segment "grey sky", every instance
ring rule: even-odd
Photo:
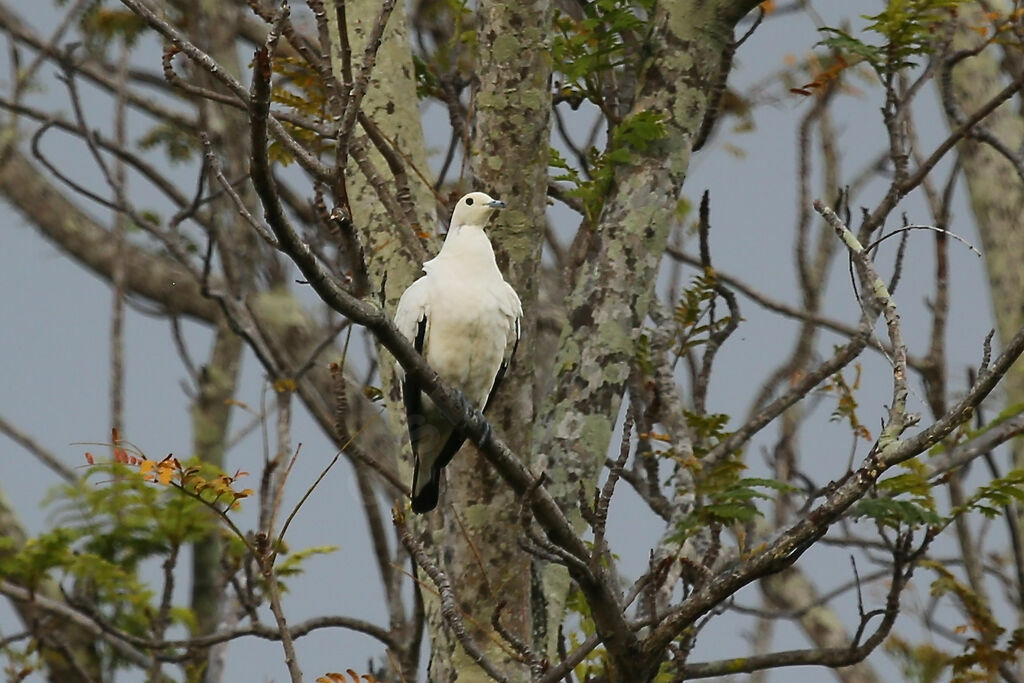
[[[105,441],[109,434],[108,386],[110,295],[107,285],[72,263],[5,205],[0,205],[4,223],[0,270],[0,414],[36,438],[70,466],[82,466],[84,451],[99,449],[74,443]],[[713,259],[716,267],[777,298],[797,304],[792,254],[796,203],[795,128],[808,103],[794,95],[777,106],[757,109],[755,132],[733,133],[734,117],[723,121],[710,146],[696,154],[683,192],[695,203],[705,188],[711,189]],[[341,462],[301,511],[291,536],[291,546],[339,545],[339,553],[309,560],[305,576],[294,580],[286,605],[291,622],[322,614],[344,614],[380,621],[385,618],[377,575],[347,465]],[[126,436],[154,457],[190,453],[189,403],[179,384],[186,377],[169,336],[167,323],[130,310],[127,319]],[[789,351],[796,327],[740,297],[745,322],[722,349],[710,393],[709,409],[742,418],[762,380]],[[956,243],[951,247],[951,299],[949,355],[954,386],[964,386],[964,369],[979,362],[982,339],[991,327],[982,261]],[[731,85],[740,89],[781,68],[786,53],[802,54],[820,38],[803,15],[766,23],[740,51]],[[32,534],[48,528],[47,510],[40,503],[57,479],[26,452],[0,436],[0,484]],[[863,83],[861,96],[843,95],[836,110],[845,180],[883,148],[878,89]],[[929,317],[923,301],[931,290],[933,261],[930,235],[912,234],[903,278],[896,295],[911,351],[923,352]],[[352,668],[362,671],[382,650],[371,638],[331,629],[299,640],[299,658],[310,680],[325,672]],[[626,572],[634,576],[646,566],[647,550],[661,529],[624,485],[613,502],[610,538]],[[835,402],[827,399],[817,409],[816,427],[803,433],[804,467],[821,483],[841,475],[850,452],[849,428],[826,420]],[[248,639],[231,647],[226,681],[287,680],[279,644]],[[292,433],[304,448],[287,493],[294,502],[335,452],[302,410],[297,411]],[[887,360],[870,352],[863,357],[862,421],[875,431],[891,392]],[[747,652],[728,617],[720,617],[698,643],[694,661]],[[858,314],[843,257],[833,270],[825,310],[829,316],[855,323]],[[103,187],[84,145],[54,141],[49,148],[67,174]],[[815,553],[800,561],[814,567],[823,590],[851,578],[846,555]],[[263,450],[257,432],[229,453],[229,467],[257,472]],[[946,135],[933,92],[920,96],[917,111],[934,106],[919,130],[927,147]],[[240,399],[257,408],[264,390],[262,369],[247,353]],[[69,111],[62,87],[48,65],[38,75],[45,92],[33,97]],[[54,13],[48,3],[17,3],[24,17],[46,35]],[[951,227],[963,237],[978,243],[961,187]],[[210,333],[198,325],[185,323],[186,340],[197,360],[207,355]],[[773,442],[771,426],[747,450],[752,467],[761,468],[761,448]],[[0,604],[0,634],[19,628],[6,602]],[[91,92],[87,101],[97,114],[96,126],[105,126],[108,106]],[[904,202],[910,222],[929,221],[921,202]],[[884,190],[877,182],[858,198],[861,204],[873,205]],[[800,636],[780,632],[775,645],[799,647]],[[823,3],[822,12],[841,11],[869,3]],[[886,274],[897,242],[889,242],[879,260]],[[9,74],[7,50],[0,51],[0,74]],[[249,421],[240,411],[231,423],[236,430]],[[802,680],[820,680],[824,672],[809,669]],[[818,187],[816,196],[831,200],[834,189]],[[158,72],[159,62],[152,54],[144,66]],[[746,590],[740,600],[753,604],[757,592]],[[783,672],[772,680],[798,680],[792,672]],[[822,351],[839,340],[825,335]],[[726,144],[742,149],[742,157],[725,150]],[[184,602],[187,587],[181,583],[177,592]],[[872,659],[886,671],[883,654]],[[427,143],[444,146],[447,136]],[[912,409],[924,412],[917,396]]]

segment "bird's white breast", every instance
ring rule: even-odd
[[[427,361],[443,378],[460,388],[470,401],[482,409],[505,354],[510,329],[514,322],[503,299],[505,284],[499,277],[496,282],[475,277],[465,277],[466,273],[446,272],[432,274],[431,278],[435,296],[431,297],[430,323],[424,345],[424,354]]]

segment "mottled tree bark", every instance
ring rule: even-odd
[[[436,234],[435,203],[431,189],[416,171],[427,177],[426,154],[417,98],[410,96],[416,88],[405,3],[398,2],[392,12],[384,32],[368,88],[360,109],[374,123],[403,158],[411,196],[416,212],[416,228],[431,235]],[[441,242],[432,242],[433,248],[399,224],[355,160],[349,159],[345,170],[348,199],[355,228],[358,232],[370,279],[371,293],[375,300],[382,300],[387,310],[392,310],[407,286],[421,274],[420,265]],[[357,0],[345,3],[353,71],[359,71],[365,46],[381,7],[379,0]],[[369,158],[392,192],[398,192],[383,156],[371,144]],[[340,62],[336,52],[332,57],[333,69],[339,82],[344,82]],[[356,132],[357,137],[366,134],[361,126]]]
[[[963,168],[973,212],[983,246],[991,300],[996,319],[998,339],[1004,346],[1024,323],[1024,306],[1021,294],[1024,290],[1024,270],[1019,265],[1024,250],[1024,232],[1021,228],[1021,220],[1024,215],[1024,183],[1011,163],[991,146],[977,139],[971,138],[963,141],[957,148],[959,160]],[[960,110],[968,114],[1007,85],[1007,79],[1000,67],[1000,48],[993,45],[980,55],[959,62],[951,71],[955,98]],[[981,123],[987,130],[1011,150],[1019,151],[1024,143],[1024,120],[1015,101],[1007,101]],[[971,28],[983,24],[983,18],[963,10],[958,26],[956,48],[973,47],[983,39]],[[1024,367],[1019,364],[1007,376],[1003,391],[1009,404],[1024,401]],[[1024,443],[1015,444],[1017,467],[1024,466]]]
[[[191,406],[194,456],[220,470],[225,469],[225,450],[229,435],[229,426],[239,379],[244,342],[221,313],[217,318],[212,350],[198,377],[198,393]],[[224,272],[233,296],[245,299],[252,289],[256,276],[263,268],[255,234],[242,218],[229,198],[223,197],[210,204],[217,226],[216,240]],[[193,545],[191,607],[196,618],[197,635],[214,633],[222,622],[226,580],[222,566],[223,543],[220,529],[214,524],[211,533]],[[190,30],[203,49],[236,77],[241,77],[242,68],[236,44],[236,29],[242,18],[242,7],[233,4],[194,0],[185,4],[183,13],[191,25]],[[211,102],[199,101],[200,118],[211,138],[223,140],[222,163],[228,178],[239,178],[247,175],[249,154],[245,136],[234,134],[248,125],[245,112]],[[195,664],[202,673],[204,683],[219,683],[223,670],[215,648],[199,653]],[[259,205],[247,184],[240,189],[240,199],[252,209]],[[206,73],[196,73],[198,83],[216,90],[219,84]],[[221,190],[217,179],[208,178],[208,190],[212,195]]]
[[[548,488],[582,533],[584,526],[577,507],[579,483],[592,491],[605,460],[627,382],[636,356],[636,345],[653,296],[656,279],[690,159],[691,148],[699,130],[723,61],[722,53],[731,47],[733,22],[743,15],[726,18],[728,9],[737,10],[739,3],[687,1],[657,6],[652,40],[656,48],[637,79],[638,89],[629,114],[651,111],[662,115],[666,134],[645,152],[632,154],[630,161],[619,168],[591,238],[587,259],[579,271],[567,304],[568,316],[554,364],[554,388],[539,410],[533,433],[541,467],[548,475]],[[568,588],[568,577],[563,567],[549,566],[544,575],[545,592],[553,606],[551,623],[557,623]]]
[[[529,464],[533,438],[529,426],[534,420],[533,389],[537,377],[535,359],[538,266],[544,237],[551,111],[550,82],[551,67],[550,36],[553,5],[547,0],[522,3],[483,2],[478,13],[476,70],[479,81],[472,106],[470,166],[472,190],[483,190],[508,203],[488,229],[501,269],[523,301],[522,341],[488,417],[498,434]],[[461,605],[478,625],[470,629],[479,647],[513,680],[529,680],[527,666],[512,659],[489,623],[499,602],[508,603],[501,615],[502,625],[522,641],[545,649],[548,620],[542,601],[532,601],[533,558],[519,547],[521,505],[512,489],[470,444],[465,446],[447,469],[447,505],[442,506],[443,522],[434,539],[449,575],[458,580]],[[480,672],[449,631],[442,627],[441,614],[431,611],[431,676],[435,681],[472,680]]]
[[[719,4],[693,0],[660,7],[654,23],[661,28],[654,39],[661,43],[646,70],[631,113],[651,111],[664,115],[666,136],[619,168],[611,194],[606,200],[593,239],[590,257],[583,267],[568,302],[569,313],[556,362],[555,388],[539,413],[537,425],[538,449],[557,470],[551,471],[552,490],[559,491],[568,508],[573,508],[578,481],[592,485],[605,458],[625,386],[635,357],[635,345],[651,302],[656,277],[690,158],[691,146],[708,104],[709,90],[718,77],[720,55],[732,42],[732,26],[721,18]]]
[[[194,454],[202,461],[221,469],[225,467],[225,448],[228,437],[228,429],[240,371],[243,340],[228,325],[226,321],[221,321],[215,332],[213,347],[206,365],[202,368],[197,395],[191,406]],[[222,620],[225,583],[224,572],[221,564],[223,545],[220,528],[215,527],[203,540],[193,544],[191,606],[196,618],[196,634],[207,634],[216,631]],[[209,655],[218,649],[202,653],[208,659],[203,680],[207,683],[215,683],[220,680],[220,667],[209,666]]]
[[[958,158],[967,187],[971,207],[983,248],[990,298],[996,322],[997,339],[1004,348],[1013,336],[1024,324],[1024,271],[1021,267],[1021,258],[1024,253],[1024,185],[1018,168],[992,146],[981,139],[970,137],[957,146]],[[979,55],[961,61],[952,69],[951,80],[954,111],[945,109],[952,128],[959,126],[958,117],[970,113],[1005,87],[1008,80],[1000,61],[1008,67],[1010,78],[1021,79],[1018,62],[999,53],[1004,49],[993,44]],[[980,123],[985,131],[1019,156],[1024,146],[1024,120],[1017,101],[1012,100],[1005,103]],[[982,7],[975,5],[961,8],[956,27],[954,49],[967,49],[976,47],[983,39],[974,29],[985,24]],[[1017,362],[1008,372],[1002,384],[1005,405],[1024,403],[1024,363]],[[1016,503],[1011,509],[1016,517],[1017,546],[1024,546],[1024,507]],[[1024,468],[1024,440],[1018,438],[1009,442],[1013,455],[1013,468]],[[997,1],[988,4],[993,9],[1007,11],[1008,3]],[[1018,657],[1017,671],[1021,672],[1024,665]],[[1017,577],[1024,570],[1018,566]],[[1017,620],[1024,620],[1023,612]]]

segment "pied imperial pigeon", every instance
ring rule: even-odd
[[[423,264],[424,275],[409,286],[400,299],[395,316],[395,324],[442,379],[461,390],[468,402],[480,410],[485,410],[493,399],[519,341],[522,310],[520,299],[499,271],[492,246],[484,229],[491,215],[506,205],[482,192],[473,192],[460,198],[452,214],[450,227],[439,255]],[[467,438],[421,390],[418,381],[406,374],[402,388],[415,462],[412,493],[412,510],[420,514],[434,509],[438,505],[440,474]]]

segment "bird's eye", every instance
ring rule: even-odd
[[[466,200],[466,204],[468,205],[472,205],[473,203],[473,199],[471,198],[467,198]]]

